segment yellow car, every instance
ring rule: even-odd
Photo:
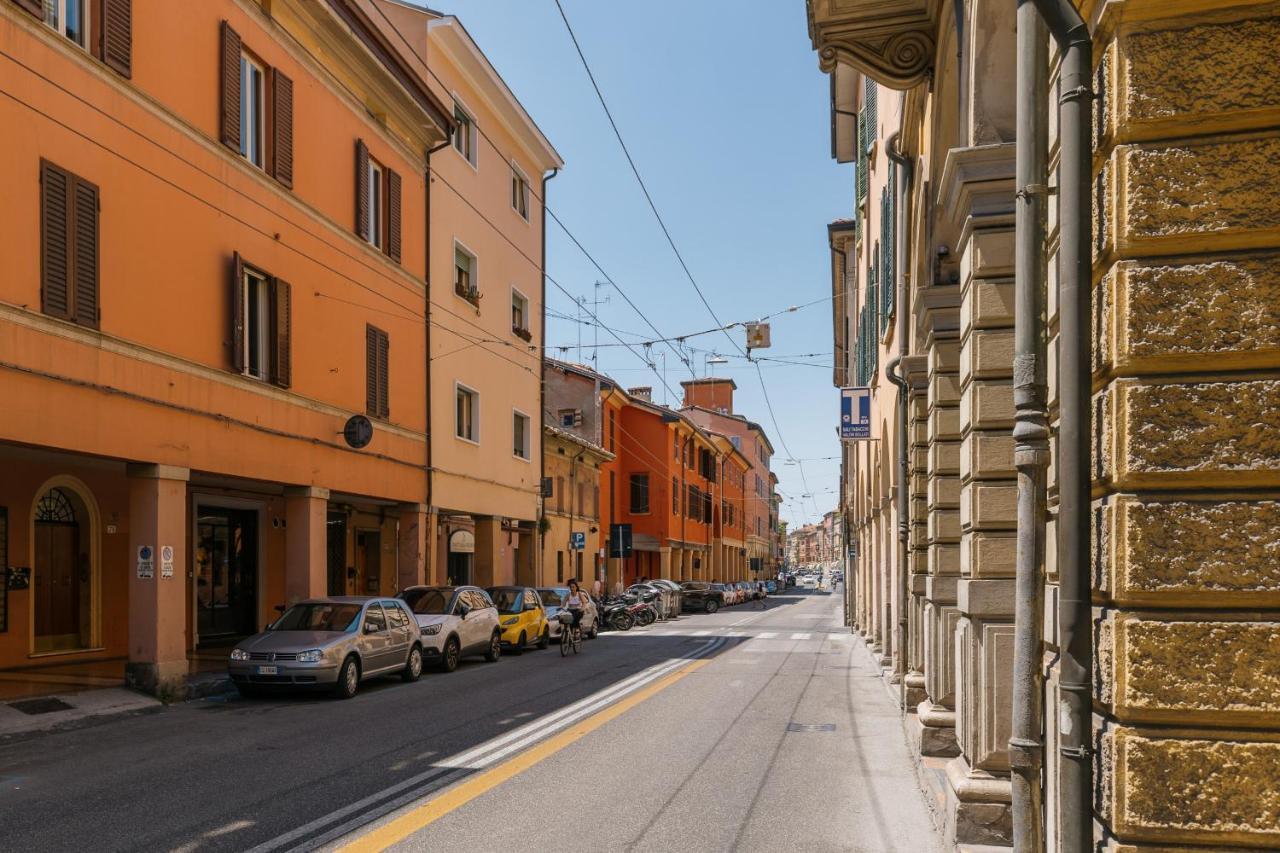
[[[504,649],[508,649],[517,656],[531,645],[544,649],[549,645],[550,631],[545,610],[538,592],[531,588],[516,586],[503,586],[486,589],[497,608],[501,632],[501,642]]]

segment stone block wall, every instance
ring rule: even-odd
[[[1280,18],[1274,5],[1218,2],[1166,4],[1128,0],[1108,5],[1095,18],[1096,73],[1094,515],[1093,558],[1096,608],[1095,705],[1099,713],[1094,760],[1100,840],[1110,850],[1280,849],[1280,415],[1280,133]]]

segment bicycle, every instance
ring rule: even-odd
[[[566,610],[556,615],[562,626],[560,634],[560,650],[562,657],[567,656],[571,648],[575,655],[580,651],[582,640],[581,630],[579,626],[574,626],[573,614]]]

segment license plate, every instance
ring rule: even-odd
[[[257,666],[257,674],[262,675],[276,675],[278,671],[276,666],[264,666]]]

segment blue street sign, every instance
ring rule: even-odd
[[[841,388],[841,414],[840,435],[842,440],[866,440],[871,438],[870,389],[866,387]]]
[[[571,550],[584,550],[585,546],[586,536],[585,532],[572,532],[570,539]]]

